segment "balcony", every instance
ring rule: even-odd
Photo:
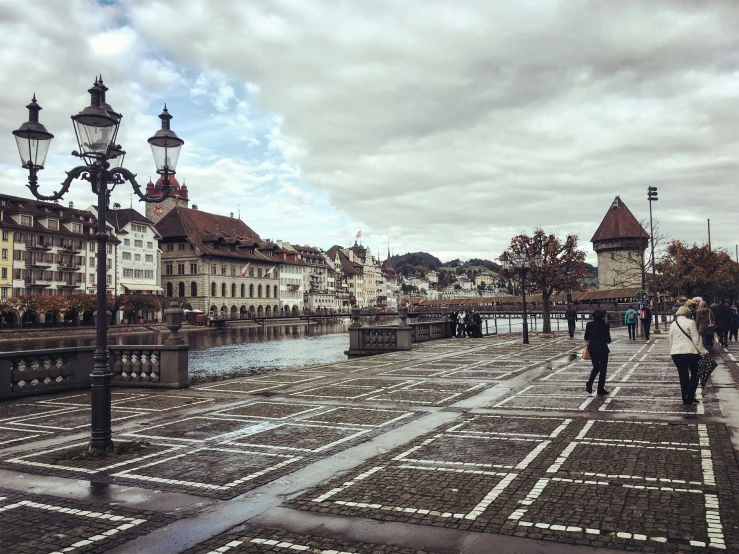
[[[68,282],[57,283],[57,288],[64,289],[73,289],[78,288],[82,285],[82,281],[76,283]]]
[[[51,250],[51,246],[43,244],[33,244],[25,243],[26,250],[39,251],[49,251]]]
[[[25,264],[26,268],[47,269],[53,265],[49,262],[46,262],[38,260],[32,260],[26,260]]]
[[[79,271],[81,268],[81,266],[76,264],[72,264],[64,263],[60,262],[58,265],[59,270],[74,271]]]
[[[59,248],[59,251],[65,253],[74,254],[78,254],[82,252],[82,248],[76,246],[70,245],[66,245]]]
[[[25,279],[25,288],[45,288],[51,286],[51,280],[40,278],[42,279]]]

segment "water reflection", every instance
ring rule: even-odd
[[[186,328],[182,336],[190,344],[189,361],[190,376],[196,378],[212,375],[246,374],[257,369],[280,369],[327,363],[344,359],[344,352],[349,344],[347,332],[348,320],[294,325],[279,325],[260,327],[230,327],[226,329]],[[20,343],[22,350],[83,346],[91,346],[95,344],[94,336],[33,340]],[[110,344],[141,345],[161,344],[169,333],[164,331],[110,336]],[[16,350],[18,343],[4,341],[0,345],[0,351]]]

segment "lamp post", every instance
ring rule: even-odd
[[[658,191],[657,187],[648,186],[648,195],[650,219],[650,228],[652,277],[652,295],[654,302],[654,309],[655,327],[653,333],[656,334],[660,334],[659,323],[659,302],[656,281],[656,264],[654,248],[654,234],[652,212],[652,202],[658,200]]]
[[[512,269],[518,270],[521,280],[521,286],[523,309],[523,344],[529,344],[526,298],[526,275],[530,269],[531,265],[528,252],[525,248],[521,248],[510,256],[506,251],[501,257],[502,265],[505,270]],[[543,255],[540,248],[536,248],[534,256],[534,263],[539,269],[543,263]]]
[[[111,433],[111,380],[107,340],[106,263],[106,214],[111,193],[118,185],[129,182],[140,199],[147,202],[162,202],[171,190],[170,177],[174,175],[180,149],[184,143],[170,128],[171,116],[165,106],[161,116],[161,128],[149,140],[158,174],[163,178],[162,194],[157,197],[146,197],[135,179],[135,175],[121,165],[126,154],[116,141],[122,115],[114,111],[105,99],[107,88],[100,77],[88,91],[91,96],[91,104],[72,118],[79,151],[73,151],[72,155],[81,159],[83,163],[69,171],[59,191],[49,195],[40,194],[38,188],[38,172],[43,169],[46,156],[53,136],[39,121],[38,115],[41,108],[34,97],[28,107],[30,119],[14,132],[22,164],[29,172],[28,186],[35,198],[44,201],[53,201],[61,199],[75,179],[88,181],[97,197],[97,293],[96,344],[91,381],[91,394],[92,398],[90,450],[109,451],[113,448]]]

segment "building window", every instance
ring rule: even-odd
[[[258,268],[257,275],[260,279],[262,276],[262,268]],[[259,296],[261,297],[261,293]],[[261,289],[261,284],[260,287]]]
[[[254,286],[255,285],[251,284],[249,286],[249,297],[252,298],[254,297]]]
[[[126,238],[124,240],[124,246],[130,246],[130,239]],[[92,247],[92,244],[91,245]]]
[[[166,293],[167,297],[172,297],[173,295],[173,287],[172,283],[167,283],[166,288]]]
[[[48,228],[51,230],[59,230],[59,220],[51,219],[49,220],[48,221]]]
[[[81,234],[83,231],[83,227],[81,223],[72,223],[71,228],[72,226],[72,232]]]
[[[173,251],[174,249],[174,245],[172,244],[167,244],[166,246],[166,250],[169,251]]]
[[[268,284],[265,288],[266,298],[269,298],[270,296],[270,287]]]
[[[142,225],[136,224],[132,224],[132,230],[135,232],[141,233],[145,233],[146,231],[146,227]]]
[[[2,233],[2,240],[7,242],[9,239],[9,234],[7,230],[3,230]],[[4,288],[3,290],[5,290]]]
[[[216,295],[216,284],[217,283],[213,282],[211,284],[211,296],[215,297]]]
[[[148,279],[152,279],[154,278],[154,274],[153,270],[144,270],[145,278]]]
[[[196,297],[197,295],[197,284],[194,280],[192,283],[191,281],[191,291],[190,293],[191,297]]]
[[[92,242],[90,242],[89,245],[89,251],[91,252],[95,252],[96,248],[96,243]]]
[[[89,260],[89,266],[91,267],[95,267],[95,257],[90,257]]]
[[[111,259],[109,258],[107,259],[106,260],[106,267],[109,271],[111,268]]]
[[[171,264],[166,264],[165,269],[165,274],[168,275],[172,275],[173,273],[173,265]]]
[[[236,284],[232,284],[231,289],[231,295],[232,297],[236,297],[237,295],[237,289]]]
[[[106,244],[106,250],[107,254],[112,254],[112,245],[108,244],[107,246]]]
[[[184,282],[179,282],[178,285],[178,296],[183,297],[185,296],[185,286]]]
[[[20,217],[20,221],[21,225],[28,226],[33,226],[33,216],[21,215]]]
[[[191,263],[190,266],[190,274],[197,274],[197,263]]]
[[[6,280],[8,277],[8,268],[4,268],[6,267],[2,268],[2,279]]]
[[[153,256],[152,254],[146,254],[145,257],[146,262],[152,262],[154,261]]]
[[[181,250],[185,250],[185,243],[179,243],[178,246],[178,250],[183,251]]]
[[[137,248],[143,248],[143,241],[141,240],[134,240],[134,246]]]
[[[95,274],[89,274],[89,282],[90,284],[94,284],[95,282]]]
[[[133,277],[133,269],[131,268],[124,268],[123,271],[123,276],[126,277]]]
[[[4,248],[2,250],[2,259],[8,259],[8,249]]]
[[[141,254],[138,254],[138,253],[134,255],[134,260],[140,262],[141,260]]]
[[[227,295],[227,287],[225,283],[222,283],[221,288],[221,293],[222,297],[226,297]]]
[[[262,296],[262,284],[258,285],[258,297],[261,298]]]
[[[0,294],[1,298],[4,299],[8,298],[8,288],[2,288]]]
[[[183,262],[182,264],[178,264],[178,274],[180,275],[185,274],[185,265]],[[184,296],[184,293],[183,295],[180,296]]]
[[[245,295],[246,288],[244,284],[242,284],[240,289],[242,298],[246,296]]]
[[[112,283],[112,276],[110,275],[106,275],[106,283],[107,285],[111,285]]]
[[[249,268],[249,276],[252,277],[254,276],[254,268]]]
[[[143,277],[143,270],[139,269],[135,269],[134,272],[134,278],[137,279],[142,279]]]
[[[222,265],[221,268],[221,273],[222,275],[226,275],[227,273],[227,267],[226,265]]]
[[[273,290],[273,294],[274,298],[277,298],[278,296],[278,289],[277,285],[274,285]]]
[[[211,274],[215,275],[217,272],[216,265],[214,264],[212,265],[211,266]]]
[[[153,242],[147,242],[147,248],[149,249],[153,249]]]
[[[122,255],[122,259],[125,260],[131,260],[132,257],[130,252],[123,252]]]

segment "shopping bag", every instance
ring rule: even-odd
[[[582,353],[582,359],[586,360],[590,360],[591,358],[591,356],[589,350],[588,344],[587,343]]]

